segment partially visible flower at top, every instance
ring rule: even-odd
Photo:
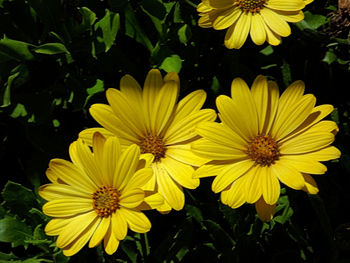
[[[71,256],[75,254],[89,241],[89,247],[96,247],[103,239],[105,251],[110,255],[117,250],[120,241],[124,239],[129,227],[132,231],[143,233],[150,230],[151,224],[147,217],[140,211],[139,206],[143,203],[145,193],[141,188],[152,176],[152,168],[144,168],[153,160],[152,155],[140,160],[140,151],[138,146],[134,144],[122,151],[118,138],[112,137],[105,139],[100,133],[94,133],[92,141],[93,151],[80,139],[70,145],[69,151],[72,162],[61,159],[51,159],[46,175],[52,183],[41,186],[39,190],[40,196],[49,201],[42,207],[44,214],[54,217],[46,226],[45,231],[47,235],[58,235],[56,245],[63,250],[64,255]]]
[[[280,195],[280,182],[296,190],[303,190],[311,194],[316,194],[318,190],[316,183],[310,174],[324,174],[328,168],[320,162],[335,159],[340,156],[340,151],[335,147],[330,145],[333,141],[338,128],[335,122],[322,119],[333,111],[333,105],[321,105],[315,107],[316,99],[312,94],[303,95],[305,87],[302,81],[293,82],[279,97],[279,90],[277,84],[272,81],[267,82],[266,78],[258,75],[250,89],[242,79],[238,78],[233,80],[231,88],[231,97],[220,95],[216,101],[221,123],[211,122],[204,122],[198,125],[197,131],[203,138],[192,144],[192,148],[195,153],[212,160],[195,171],[195,178],[217,175],[212,184],[212,190],[216,193],[221,192],[221,201],[233,208],[239,207],[246,202],[254,203],[259,217],[264,221],[268,221],[272,219],[277,201]]]
[[[190,146],[198,137],[195,128],[199,122],[216,120],[216,112],[211,109],[201,109],[206,99],[206,91],[200,90],[192,92],[177,103],[180,84],[178,74],[169,72],[163,79],[159,70],[151,69],[147,75],[143,90],[132,76],[126,75],[120,79],[120,90],[109,88],[106,93],[109,105],[103,104],[95,104],[91,106],[90,112],[93,117],[103,128],[92,128],[82,131],[78,136],[91,145],[91,136],[95,131],[99,131],[106,137],[117,135],[124,147],[133,144],[139,145],[142,153],[150,153],[155,157],[152,164],[153,176],[148,184],[143,187],[144,190],[158,192],[165,200],[164,205],[156,209],[165,213],[172,209],[179,210],[183,208],[185,201],[183,187],[193,189],[199,186],[199,179],[193,179],[194,166],[200,166],[209,160],[199,157],[192,152]]]
[[[304,19],[304,15],[302,9],[313,0],[224,0],[204,0],[196,7],[200,17],[198,22],[199,26],[204,28],[208,28],[212,27],[216,30],[220,30],[227,29],[224,42],[225,46],[230,49],[240,49],[245,42],[249,33],[253,42],[257,45],[261,45],[266,41],[272,45],[278,45],[281,41],[281,37],[285,37],[291,35],[291,29],[287,22],[298,22]]]

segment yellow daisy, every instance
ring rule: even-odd
[[[196,7],[200,17],[198,22],[199,26],[204,28],[208,28],[212,27],[216,30],[228,29],[226,33],[224,43],[227,48],[232,49],[238,49],[242,47],[249,33],[253,42],[257,45],[261,45],[266,41],[272,45],[278,45],[281,41],[281,37],[285,37],[291,35],[291,29],[287,22],[298,22],[304,19],[304,15],[302,9],[308,4],[312,2],[312,0],[223,0],[204,0]]]
[[[64,255],[69,256],[76,254],[89,240],[89,247],[95,247],[104,240],[105,251],[110,255],[117,250],[120,241],[125,238],[128,228],[135,232],[142,233],[149,231],[151,227],[151,223],[138,207],[144,200],[144,192],[141,188],[152,176],[152,168],[143,168],[147,162],[140,160],[140,151],[138,145],[131,145],[122,153],[120,143],[117,137],[104,138],[101,134],[95,132],[92,143],[93,153],[87,145],[80,139],[70,145],[69,151],[72,162],[61,159],[51,159],[46,175],[52,183],[41,186],[39,190],[40,196],[48,201],[42,208],[45,214],[54,218],[45,226],[46,235],[58,235],[56,244],[59,248],[63,248]]]
[[[153,69],[147,74],[143,90],[136,80],[128,74],[120,80],[120,90],[109,88],[106,93],[109,105],[103,104],[95,104],[91,106],[90,112],[93,117],[103,128],[91,128],[80,132],[79,137],[91,144],[91,134],[96,131],[100,132],[106,137],[116,135],[120,138],[122,146],[134,144],[140,145],[141,153],[150,153],[154,155],[152,166],[154,174],[150,181],[143,189],[149,191],[158,191],[165,200],[164,205],[156,209],[162,211],[179,210],[183,208],[185,200],[183,187],[193,189],[199,186],[199,179],[193,179],[194,166],[199,166],[205,163],[207,159],[199,157],[191,151],[190,144],[198,139],[195,129],[196,125],[203,121],[212,121],[216,119],[216,112],[211,109],[201,109],[206,98],[206,93],[202,90],[198,90],[191,93],[177,103],[179,88],[179,76],[175,73],[168,73],[163,79],[159,70]]]
[[[198,125],[197,131],[203,138],[192,144],[192,149],[196,154],[212,160],[198,169],[193,176],[197,178],[216,175],[212,185],[212,190],[216,193],[221,192],[221,201],[233,208],[237,208],[246,202],[255,204],[258,215],[264,221],[271,221],[280,193],[280,182],[296,190],[304,190],[311,194],[316,194],[318,189],[314,179],[308,174],[324,174],[328,168],[319,162],[338,158],[341,154],[337,148],[330,146],[338,129],[335,122],[327,120],[320,121],[334,109],[331,105],[321,105],[315,107],[316,99],[312,94],[303,95],[305,87],[302,81],[293,82],[279,97],[279,90],[275,82],[266,80],[264,76],[258,76],[250,89],[242,79],[238,78],[233,80],[231,88],[231,97],[220,95],[216,101],[221,123],[211,122],[205,122]]]

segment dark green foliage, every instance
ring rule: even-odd
[[[348,214],[350,199],[350,119],[348,90],[350,77],[349,25],[345,23],[349,16],[339,12],[336,0],[316,1],[305,8],[305,20],[291,26],[293,34],[276,47],[266,45],[256,46],[249,39],[240,50],[228,50],[223,46],[224,32],[197,27],[198,15],[196,9],[199,0],[0,0],[0,165],[1,169],[0,242],[0,262],[88,262],[161,262],[346,262],[350,261],[350,218]],[[99,126],[88,114],[90,104],[106,102],[104,91],[112,87],[118,87],[120,78],[126,74],[133,75],[141,84],[150,68],[159,68],[164,73],[172,71],[179,72],[181,83],[180,98],[197,89],[203,89],[209,94],[205,106],[215,108],[215,96],[230,93],[230,84],[233,78],[241,77],[250,84],[259,73],[277,81],[282,90],[293,81],[300,79],[306,82],[306,92],[315,94],[319,104],[329,103],[336,107],[331,117],[340,127],[334,144],[342,151],[341,159],[327,163],[328,170],[325,175],[314,176],[320,188],[320,194],[311,197],[305,193],[283,188],[274,219],[269,223],[263,223],[257,218],[254,206],[247,204],[235,210],[220,203],[219,196],[211,192],[211,178],[202,179],[200,188],[186,192],[186,207],[181,211],[163,215],[153,211],[146,212],[152,223],[152,229],[146,236],[130,232],[113,256],[106,255],[101,245],[95,249],[86,248],[68,260],[55,245],[55,237],[45,236],[44,228],[49,219],[40,210],[44,202],[37,194],[38,187],[48,182],[44,173],[51,158],[68,158],[68,146],[83,128]]]

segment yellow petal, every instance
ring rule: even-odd
[[[129,146],[121,155],[117,163],[117,165],[114,176],[113,184],[118,190],[122,190],[128,183],[130,179],[134,174],[139,161],[140,151],[139,147],[137,145],[133,144],[134,145]],[[115,160],[109,160],[113,162]]]
[[[111,220],[111,224],[112,230],[116,239],[121,240],[122,240],[126,237],[128,228],[127,222],[122,213],[121,212],[120,214],[118,209],[116,212],[112,214]]]
[[[140,189],[136,188],[134,188],[127,191],[123,191],[120,197],[120,198],[119,202],[122,207],[130,208],[134,208],[141,204],[143,202],[144,196],[144,191]]]
[[[155,209],[161,207],[164,203],[165,200],[164,200],[163,196],[159,193],[152,193],[144,198],[144,204],[141,204],[141,206],[137,207],[141,210],[146,210]],[[168,209],[171,210],[171,208]]]
[[[96,223],[99,223],[96,221],[100,221],[100,219],[94,211],[91,212],[82,214],[77,216],[68,224],[66,226],[60,234],[57,239],[56,243],[58,247],[62,248],[67,246],[71,243],[82,233],[87,229]]]
[[[94,104],[90,107],[89,111],[92,117],[102,126],[109,132],[119,137],[124,139],[126,143],[137,142],[139,137],[139,132],[130,127],[123,122],[120,118],[116,116],[112,109],[109,105],[101,104]]]
[[[69,257],[79,252],[82,248],[88,241],[91,237],[95,230],[100,220],[96,219],[78,236],[76,238],[73,242],[63,248],[63,254],[68,257]]]
[[[64,217],[73,216],[81,213],[85,213],[90,211],[93,210],[92,201],[92,199],[82,198],[60,198],[62,199],[57,199],[47,202],[42,208],[45,215],[56,217]]]
[[[170,206],[176,210],[180,210],[183,208],[185,200],[184,194],[181,186],[176,183],[171,177],[163,166],[159,164],[157,164],[156,166],[155,164],[156,173],[156,177],[159,191]]]
[[[245,193],[246,198],[246,202],[250,203],[254,203],[259,199],[262,194],[262,176],[262,170],[260,166],[253,166],[242,178],[244,181],[244,187],[246,194]]]
[[[268,205],[264,200],[262,196],[255,204],[255,207],[258,214],[260,220],[264,222],[268,222],[271,221],[275,212],[276,204]]]
[[[108,230],[104,239],[104,244],[105,252],[110,255],[112,255],[118,248],[120,243],[113,231],[111,223],[110,226]]]
[[[341,154],[341,153],[336,147],[332,146],[327,146],[329,147],[326,147],[317,151],[312,152],[304,154],[302,155],[305,156],[307,158],[313,159],[319,161],[327,161],[339,158]]]
[[[281,43],[281,39],[280,35],[279,35],[269,28],[267,24],[265,23],[264,22],[264,26],[266,33],[266,40],[270,45],[275,46],[279,45]]]
[[[256,13],[252,15],[251,23],[250,34],[252,41],[257,45],[261,45],[265,42],[266,38],[266,33],[264,23],[264,21],[259,13]]]
[[[192,144],[192,149],[194,153],[205,158],[207,158],[213,160],[238,160],[246,158],[247,155],[241,150],[235,149],[234,148],[215,143],[205,139],[200,139]]]
[[[210,109],[204,109],[193,113],[184,118],[180,122],[180,120],[175,123],[172,123],[166,132],[163,139],[167,145],[175,144],[181,142],[194,138],[197,134],[195,130],[196,126],[200,123],[204,121],[212,121],[216,119],[216,114],[214,110]]]
[[[131,230],[138,233],[144,233],[149,231],[151,227],[151,224],[149,220],[142,212],[123,208],[122,208],[117,211],[121,214],[121,215],[127,222],[128,225]]]
[[[225,165],[211,164],[206,164],[208,165],[203,165],[196,170],[193,175],[193,178],[201,178],[213,176],[218,175],[221,171],[221,170],[225,168]]]
[[[176,144],[178,145],[174,145],[168,146],[166,152],[166,156],[170,157],[180,162],[194,166],[200,166],[209,161],[208,159],[200,157],[192,152],[190,144]]]
[[[86,193],[80,192],[66,184],[59,184],[55,183],[57,184],[48,184],[40,186],[38,192],[41,197],[48,201],[61,198],[72,198],[76,197],[81,198],[85,198],[89,200],[91,200],[91,195]]]
[[[313,178],[308,174],[302,174],[305,180],[305,185],[303,189],[306,192],[310,194],[317,194],[319,191],[317,184]]]
[[[304,8],[305,7],[305,3],[301,0],[286,1],[282,0],[270,0],[266,2],[265,6],[276,10],[291,11],[298,11]]]
[[[313,95],[309,94],[304,96],[296,103],[288,108],[283,108],[286,110],[278,110],[275,122],[272,128],[271,132],[277,140],[281,140],[296,129],[305,121],[310,114],[316,102],[316,98]]]
[[[204,103],[206,99],[206,92],[203,90],[197,90],[192,92],[178,102],[178,103],[175,110],[173,122],[174,126],[178,121],[180,121],[184,118],[193,113],[200,110]]]
[[[276,13],[287,22],[291,22],[295,23],[300,21],[304,19],[304,13],[301,11],[285,11],[275,10]]]
[[[218,175],[214,180],[212,185],[212,189],[214,193],[217,193],[223,190],[232,183],[240,177],[245,175],[244,174],[254,165],[254,162],[250,160],[245,160],[229,165],[228,165],[218,173]]]
[[[266,117],[264,125],[262,130],[265,134],[269,134],[270,130],[274,123],[275,117],[277,111],[279,99],[279,89],[275,81],[268,81],[268,103]]]
[[[51,236],[59,235],[63,230],[75,217],[70,217],[64,218],[64,217],[62,218],[54,218],[49,221],[45,227],[45,234]]]
[[[238,8],[229,8],[225,10],[223,10],[219,13],[218,14],[215,20],[213,20],[212,27],[217,30],[220,30],[225,29],[232,25],[232,24],[236,22],[236,21],[242,13],[242,11]]]
[[[286,140],[290,137],[295,136],[301,133],[312,126],[313,125],[318,122],[333,111],[333,107],[332,105],[328,105],[324,104],[326,105],[320,105],[315,107],[310,114],[305,120],[302,124],[300,124],[298,128],[288,135],[282,140],[280,140],[280,144],[281,143]],[[332,131],[333,129],[337,129],[337,128],[334,122],[332,125],[331,123],[331,130],[327,129],[327,130]]]
[[[280,160],[284,162],[288,163],[288,165],[292,166],[299,171],[303,173],[319,174],[323,174],[327,171],[327,167],[316,160],[314,159],[308,158],[303,155],[285,155],[280,157]]]
[[[280,195],[280,184],[277,178],[272,172],[270,168],[265,166],[266,167],[261,167],[260,172],[262,186],[262,191],[263,197],[265,201],[268,205],[274,205],[277,201]]]
[[[106,141],[104,145],[103,151],[102,158],[100,165],[102,172],[101,176],[101,180],[103,185],[112,185],[115,174],[117,163],[117,161],[120,157],[122,152],[120,143],[117,137],[113,136],[114,137],[109,137]]]
[[[234,103],[231,98],[228,97],[224,95],[217,96],[216,103],[219,113],[219,117],[224,124],[226,125],[247,142],[249,142],[251,137],[249,137],[249,135],[253,130],[250,131],[249,127],[245,127],[246,123],[248,119],[241,115],[241,114],[243,110],[238,108],[237,104]]]
[[[252,85],[251,90],[252,97],[256,106],[257,116],[258,114],[259,126],[259,134],[263,133],[266,116],[268,112],[270,106],[269,102],[271,103],[269,100],[269,91],[267,81],[265,77],[261,75],[260,75],[255,78],[255,79]]]
[[[109,88],[106,92],[106,96],[109,103],[115,115],[122,121],[123,125],[122,127],[126,126],[127,127],[139,136],[142,137],[145,133],[144,129],[143,120],[142,122],[143,117],[140,112],[137,111],[137,108],[133,107],[133,102],[120,91],[116,89]],[[106,118],[106,116],[103,117]]]
[[[223,145],[229,147],[230,147],[244,151],[246,150],[246,143],[244,139],[243,139],[238,135],[231,129],[229,127],[222,123],[212,122],[204,122],[199,124],[198,123],[196,131],[199,135],[204,138],[217,144]]]
[[[89,248],[95,247],[95,246],[99,245],[105,236],[110,225],[111,217],[105,217],[101,219],[99,224],[93,234],[90,240],[89,244]]]
[[[157,95],[156,99],[153,106],[151,110],[150,118],[151,124],[151,130],[153,134],[160,135],[163,129],[167,124],[170,117],[173,113],[176,102],[178,97],[179,87],[175,81],[167,81]]]
[[[94,192],[98,188],[92,180],[82,171],[72,163],[65,160],[59,159],[52,159],[49,164],[49,168],[51,171],[53,173],[65,183],[70,185],[79,191],[90,194]],[[71,157],[74,153],[70,153]],[[72,146],[74,144],[74,143],[70,145]]]
[[[210,7],[219,9],[224,8],[226,8],[232,6],[234,3],[234,1],[230,0],[208,0],[207,2]]]
[[[115,136],[116,135],[110,132],[104,128],[89,128],[84,130],[79,133],[79,138],[83,140],[87,145],[92,146],[93,143],[92,142],[93,134],[96,133],[100,133],[105,138],[107,138],[111,136]]]
[[[225,36],[225,40],[224,42],[226,47],[230,49],[234,48],[237,49],[241,48],[246,40],[247,37],[250,29],[251,20],[251,16],[252,16],[250,12],[246,13],[242,13],[235,24],[234,24],[230,27],[229,28]]]
[[[125,186],[124,191],[127,191],[131,189],[140,188],[144,187],[145,184],[148,183],[153,176],[153,169],[151,168],[144,168],[139,170],[130,178],[130,179],[127,185]]]
[[[168,173],[172,178],[175,181],[182,186],[186,188],[193,189],[197,188],[199,185],[199,179],[194,179],[193,176],[194,170],[192,166],[185,164],[175,160],[170,157],[166,157],[161,160],[161,162],[164,167]]]
[[[271,167],[272,174],[276,176],[282,183],[296,190],[299,190],[303,188],[305,184],[305,181],[301,173],[293,167],[289,165],[282,161],[276,161]]]
[[[244,181],[241,176],[241,178],[237,179],[227,190],[223,190],[221,193],[221,202],[224,204],[228,205],[232,208],[237,208],[239,207],[246,202],[246,194],[244,186]]]
[[[287,22],[279,16],[275,12],[268,8],[264,8],[260,10],[260,12],[265,22],[272,31],[283,37],[289,36],[291,34],[291,30]]]

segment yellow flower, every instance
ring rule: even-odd
[[[291,29],[287,22],[298,22],[304,19],[304,15],[302,9],[312,1],[294,0],[202,0],[197,9],[200,17],[198,23],[200,27],[207,28],[211,27],[218,30],[228,29],[226,33],[224,43],[227,48],[232,49],[237,49],[241,48],[249,33],[253,42],[257,45],[261,45],[266,41],[272,45],[278,45],[281,41],[281,37],[285,37],[291,35]]]
[[[212,185],[212,190],[216,193],[221,192],[221,201],[233,208],[237,208],[246,202],[255,204],[257,212],[261,220],[266,221],[271,220],[280,194],[280,182],[296,190],[303,190],[311,194],[316,194],[318,189],[314,179],[308,174],[324,174],[328,168],[319,162],[337,158],[341,155],[337,148],[330,146],[338,129],[335,122],[327,120],[320,121],[334,109],[331,105],[321,105],[315,107],[316,99],[312,94],[303,95],[305,87],[302,81],[293,82],[279,97],[279,90],[276,83],[272,81],[267,82],[266,78],[258,75],[253,84],[251,90],[243,80],[239,78],[232,80],[231,93],[232,98],[222,95],[217,98],[216,103],[222,123],[205,122],[198,125],[197,131],[203,138],[193,144],[192,148],[195,153],[212,160],[198,169],[194,175],[197,178],[216,175]]]
[[[80,138],[91,144],[91,134],[96,131],[100,132],[106,137],[116,135],[120,138],[122,146],[127,146],[134,143],[140,146],[141,153],[150,153],[154,155],[154,160],[152,164],[154,175],[150,181],[143,189],[149,191],[158,191],[165,200],[164,205],[156,209],[160,211],[181,210],[184,205],[184,198],[183,187],[193,189],[199,186],[199,179],[193,179],[194,166],[200,166],[208,160],[195,155],[190,148],[190,144],[199,138],[194,129],[199,122],[216,120],[216,112],[211,109],[201,109],[207,94],[202,90],[194,91],[177,103],[179,88],[179,79],[177,73],[168,73],[163,79],[159,70],[153,69],[147,74],[143,90],[135,79],[129,75],[124,76],[120,82],[120,90],[114,89],[108,89],[106,95],[109,105],[103,104],[95,104],[91,106],[90,113],[97,122],[104,127],[87,129],[79,134]]]
[[[46,173],[52,183],[41,186],[39,190],[40,196],[48,201],[43,207],[43,213],[54,218],[45,227],[46,235],[58,235],[57,246],[63,248],[63,252],[67,257],[76,254],[89,240],[89,247],[95,247],[104,240],[105,251],[109,254],[115,253],[120,241],[125,238],[128,228],[135,232],[142,233],[149,231],[151,227],[151,223],[138,207],[144,200],[144,192],[140,187],[152,177],[152,168],[143,168],[146,160],[140,160],[140,151],[138,145],[131,145],[122,153],[120,143],[117,137],[104,138],[101,134],[95,133],[93,137],[92,152],[89,147],[80,139],[70,145],[69,151],[72,162],[61,159],[52,159]]]

